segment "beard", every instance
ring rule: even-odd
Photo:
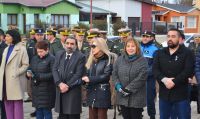
[[[179,43],[179,42],[174,43],[173,41],[169,40],[167,43],[169,48],[173,49],[177,47],[178,47]]]
[[[72,48],[69,48],[65,47],[65,51],[69,54],[72,53],[76,51],[76,47]]]

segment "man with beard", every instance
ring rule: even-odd
[[[160,115],[160,119],[169,119],[172,108],[175,107],[176,110],[174,110],[178,117],[178,119],[189,119],[190,113],[190,106],[188,98],[188,78],[189,78],[193,75],[194,67],[194,55],[191,50],[182,45],[181,46],[179,42],[181,39],[181,32],[177,29],[170,29],[168,32],[167,37],[167,41],[168,47],[158,50],[154,59],[153,66],[153,73],[156,80],[158,81],[159,85],[159,103]]]
[[[56,94],[55,111],[60,114],[59,115],[58,119],[80,119],[81,107],[81,82],[80,85],[73,85],[76,84],[81,79],[84,74],[84,67],[86,59],[84,55],[78,50],[77,49],[77,40],[73,37],[68,37],[65,43],[65,52],[64,50],[58,51],[55,57],[56,60],[53,69],[53,76],[57,87],[56,90]]]
[[[153,38],[152,40],[153,33],[149,31],[145,31],[142,35],[141,46],[141,51],[144,57],[147,59],[148,63],[148,76],[146,81],[146,85],[147,101],[147,112],[150,118],[151,119],[155,119],[156,111],[155,106],[156,90],[156,82],[153,76],[152,69],[154,55],[155,53],[158,49],[159,48],[155,45],[154,40]]]

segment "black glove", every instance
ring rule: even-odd
[[[35,73],[32,78],[33,82],[33,83],[35,86],[39,85],[39,74],[37,73]]]
[[[119,90],[120,94],[121,92],[124,97],[129,96],[132,92],[131,93],[128,89],[124,88],[120,88]]]

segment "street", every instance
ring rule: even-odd
[[[25,115],[25,119],[33,119],[35,118],[31,118],[29,114],[34,111],[34,108],[32,108],[31,103],[24,103],[24,109]],[[200,119],[200,113],[198,116],[196,109],[197,109],[196,104],[196,102],[192,102],[191,106],[192,110],[192,118],[190,119]],[[82,109],[83,111],[81,115],[81,119],[88,119],[88,108],[83,107]],[[113,112],[114,114],[113,110],[109,110],[108,113],[108,119],[113,119]],[[143,116],[143,119],[149,119],[149,117],[147,115],[146,109],[145,107],[143,114],[144,118]],[[156,119],[159,119],[158,108],[158,100],[156,103],[156,108],[157,112]],[[55,110],[52,110],[54,119],[57,119],[58,114],[53,111]],[[118,114],[116,119],[122,119],[121,115],[119,116]]]

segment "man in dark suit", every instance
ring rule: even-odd
[[[4,50],[7,46],[4,41],[4,39],[5,35],[3,30],[1,28],[0,31],[0,64],[1,66],[2,56]],[[1,115],[1,119],[6,119],[5,110],[4,105],[2,101],[0,101]]]
[[[56,86],[57,86],[56,90],[56,94],[55,111],[59,113],[59,118],[57,119],[80,119],[81,108],[81,84],[79,83],[80,85],[73,85],[78,83],[76,81],[80,81],[85,71],[82,69],[86,69],[84,68],[85,62],[85,56],[78,50],[77,49],[77,40],[73,37],[68,37],[65,43],[65,50],[58,51],[55,57],[56,60],[53,69],[53,74]]]

